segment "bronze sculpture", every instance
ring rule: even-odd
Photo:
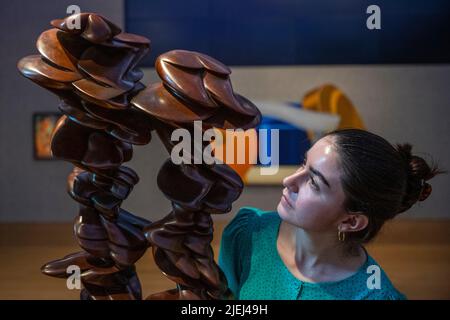
[[[241,178],[227,164],[175,164],[168,159],[159,171],[157,181],[159,188],[172,203],[172,211],[160,221],[151,222],[130,213],[120,207],[140,178],[132,169],[122,164],[132,159],[133,145],[149,144],[153,132],[158,135],[169,153],[172,149],[171,132],[178,127],[192,132],[194,120],[203,120],[204,129],[215,127],[224,129],[237,128],[247,129],[257,126],[261,116],[259,110],[246,98],[234,93],[229,79],[230,69],[216,60],[201,53],[179,50],[164,53],[156,60],[156,69],[163,82],[146,86],[140,82],[144,73],[135,67],[150,48],[150,41],[142,36],[124,33],[115,25],[104,17],[91,13],[80,14],[50,22],[54,28],[43,32],[37,40],[38,55],[28,56],[19,61],[18,68],[23,75],[60,97],[59,109],[64,114],[59,120],[52,137],[52,153],[54,157],[71,162],[74,168],[67,181],[68,194],[79,203],[79,211],[74,224],[74,232],[82,251],[48,263],[42,267],[42,273],[57,277],[67,277],[66,268],[72,264],[80,267],[82,284],[81,299],[142,299],[141,287],[134,265],[151,246],[154,259],[163,274],[176,283],[177,288],[150,295],[147,299],[233,299],[225,277],[215,261],[211,245],[213,230],[212,214],[222,214],[230,211],[232,202],[238,198],[243,187]],[[69,21],[77,18],[80,22],[80,29],[70,28]]]

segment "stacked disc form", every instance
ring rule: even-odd
[[[182,155],[185,162],[176,165],[170,158],[163,165],[158,174],[157,182],[160,189],[172,203],[172,211],[164,218],[145,228],[145,234],[152,247],[153,256],[158,266],[166,276],[177,284],[177,288],[151,295],[147,299],[229,299],[234,297],[227,286],[226,278],[214,260],[214,254],[210,244],[213,237],[213,222],[210,214],[222,214],[230,211],[232,202],[238,198],[244,185],[238,174],[225,164],[207,164],[195,161],[195,150],[206,148],[210,141],[202,142],[200,146],[193,141],[191,150]],[[154,128],[170,154],[175,143],[170,140],[173,129],[186,129],[194,137],[195,126],[194,121],[202,121],[202,131],[214,127],[225,129],[246,129],[254,127],[259,123],[261,116],[258,109],[247,99],[233,92],[229,76],[231,72],[226,66],[211,57],[195,52],[176,50],[160,55],[156,62],[156,69],[163,82],[152,85],[141,91],[131,100],[131,104],[154,117]]]
[[[141,299],[141,291],[134,264],[144,253],[149,245],[143,229],[151,223],[135,216],[119,207],[138,181],[138,176],[131,168],[121,165],[132,158],[133,144],[142,145],[150,142],[153,127],[151,117],[130,104],[131,99],[145,86],[139,82],[144,74],[135,67],[139,61],[149,50],[149,40],[140,36],[124,33],[115,25],[100,15],[81,13],[59,20],[51,21],[53,28],[42,33],[36,43],[40,54],[23,58],[17,65],[23,75],[59,96],[60,102],[59,109],[64,115],[59,119],[52,137],[51,146],[53,157],[72,162],[76,166],[68,179],[68,192],[80,205],[79,213],[75,220],[74,231],[79,244],[83,250],[47,264],[41,269],[45,274],[58,277],[68,277],[67,268],[72,265],[79,265],[83,287],[81,299]]]
[[[142,293],[134,265],[150,245],[156,263],[166,276],[173,280],[178,286],[174,289],[151,295],[148,299],[225,299],[232,298],[225,276],[214,261],[214,255],[210,245],[213,234],[213,223],[211,215],[229,212],[232,204],[239,196],[243,188],[242,179],[226,164],[206,164],[193,161],[193,151],[206,147],[210,142],[204,140],[199,147],[194,141],[192,151],[182,156],[195,164],[175,164],[169,158],[163,165],[157,177],[158,186],[171,202],[173,210],[164,218],[153,223],[133,215],[119,207],[138,181],[137,173],[122,164],[132,159],[133,146],[150,143],[151,131],[155,130],[170,153],[175,144],[170,138],[174,129],[185,129],[194,136],[194,121],[203,120],[203,130],[215,127],[225,129],[247,129],[258,125],[261,116],[257,108],[245,98],[233,92],[229,76],[231,72],[226,66],[208,56],[199,53],[179,50],[166,53],[157,58],[156,69],[163,82],[146,87],[139,82],[143,75],[135,66],[149,49],[149,40],[136,35],[122,33],[118,27],[103,17],[95,14],[81,13],[62,20],[51,21],[54,28],[42,33],[37,42],[40,55],[24,57],[17,66],[24,76],[56,94],[61,100],[59,108],[64,115],[59,119],[52,137],[52,152],[54,157],[72,162],[75,168],[68,178],[67,188],[70,196],[80,204],[79,213],[75,220],[74,231],[79,244],[84,250],[47,264],[41,269],[45,274],[58,277],[68,277],[68,267],[74,265],[80,268],[83,287],[81,299],[141,299]]]

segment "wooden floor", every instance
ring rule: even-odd
[[[383,232],[375,242],[368,246],[368,251],[381,265],[396,286],[411,299],[450,299],[450,221],[399,220],[392,222],[384,228]],[[67,290],[64,280],[47,277],[40,273],[40,266],[49,261],[79,250],[72,237],[72,226],[68,224],[0,224],[0,299],[78,299],[79,292],[75,290]],[[144,298],[151,293],[173,288],[174,284],[163,276],[155,265],[149,251],[137,264],[138,272],[143,288]],[[221,234],[225,223],[219,220],[215,225],[215,237],[212,244],[217,258]]]

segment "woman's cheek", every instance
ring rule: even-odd
[[[314,210],[316,209],[314,203],[313,199],[309,196],[307,192],[303,191],[300,191],[297,199],[295,205],[296,219],[298,223],[301,226],[305,226],[310,223],[311,218],[312,220],[312,215],[314,215]]]
[[[310,187],[306,184],[300,188],[296,199],[295,200],[295,207],[297,208],[301,208],[307,205],[310,203],[315,201],[316,196],[312,191]]]
[[[326,201],[318,194],[311,190],[303,190],[299,196],[296,203],[298,222],[300,225],[306,229],[317,230],[322,229],[328,222],[328,213],[330,209],[327,205]]]

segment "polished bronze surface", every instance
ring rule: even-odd
[[[182,128],[192,132],[195,119],[204,121],[203,130],[214,127],[223,129],[236,128],[248,129],[257,125],[262,117],[253,103],[233,91],[230,79],[231,70],[217,60],[200,53],[182,50],[175,50],[163,54],[156,60],[156,69],[162,81],[146,86],[140,82],[144,74],[136,66],[150,48],[150,41],[142,36],[124,33],[117,26],[100,15],[92,13],[83,13],[50,22],[54,28],[43,32],[37,40],[38,55],[28,56],[18,61],[18,68],[23,75],[60,97],[59,109],[63,114],[53,132],[51,146],[53,157],[73,163],[74,167],[67,180],[67,192],[80,205],[74,224],[74,231],[78,244],[84,250],[48,263],[42,267],[42,272],[50,276],[66,278],[68,266],[76,265],[80,267],[83,287],[80,299],[142,299],[142,290],[136,271],[135,264],[150,246],[156,264],[165,276],[176,283],[176,288],[150,295],[147,299],[233,299],[224,274],[215,262],[211,242],[213,238],[213,221],[210,214],[223,214],[229,212],[232,204],[242,192],[243,184],[238,174],[225,164],[175,164],[169,159],[162,165],[157,178],[158,187],[172,203],[172,211],[160,220],[152,222],[134,215],[121,208],[122,201],[126,199],[139,179],[132,169],[123,165],[133,157],[133,145],[145,145],[151,141],[152,132],[156,133],[170,154],[174,145],[170,138],[174,129]],[[77,18],[81,21],[79,30],[72,28],[70,22]],[[186,154],[187,159],[193,159],[193,154]]]

